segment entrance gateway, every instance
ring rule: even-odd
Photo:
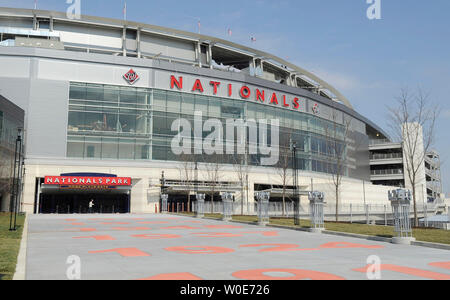
[[[130,194],[132,186],[132,179],[128,177],[121,177],[111,174],[87,173],[70,173],[57,176],[46,176],[45,178],[37,180],[37,196],[35,202],[35,213],[40,214],[68,214],[103,213],[130,213]]]

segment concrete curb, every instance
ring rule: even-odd
[[[418,246],[432,248],[444,250],[450,250],[450,245],[445,244],[433,243],[428,242],[414,241],[416,242],[412,242],[411,245],[416,246]]]
[[[392,238],[389,238],[374,236],[365,235],[350,233],[325,230],[321,232],[324,234],[356,238],[368,240],[381,242],[392,243]],[[444,250],[450,250],[450,245],[444,244],[425,242],[419,241],[410,242],[412,246],[419,246],[423,247],[439,249]],[[264,227],[278,228],[306,232],[310,233],[308,228],[299,228],[287,226],[279,225],[269,224]],[[258,226],[258,224],[254,222],[250,222],[233,220],[229,222],[235,223],[239,223],[249,225],[253,225]],[[223,220],[213,218],[205,217],[204,219],[214,220],[219,221]],[[191,217],[190,215],[185,217]]]
[[[324,234],[341,236],[357,238],[369,240],[374,241],[384,242],[388,243],[392,243],[392,238],[388,238],[375,236],[371,236],[358,234],[351,233],[339,232],[324,230],[322,233]]]
[[[28,228],[28,214],[26,214],[25,217],[24,223],[24,227],[22,233],[22,238],[21,240],[19,252],[17,260],[16,269],[15,273],[13,277],[13,280],[25,280],[26,276],[26,260],[27,250]]]

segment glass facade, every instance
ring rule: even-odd
[[[203,119],[218,119],[225,125],[228,119],[279,120],[280,141],[281,153],[284,148],[289,148],[289,140],[295,141],[299,150],[299,169],[325,173],[331,173],[336,168],[335,157],[336,149],[344,149],[345,145],[336,141],[344,136],[343,127],[305,113],[238,100],[162,90],[79,83],[71,83],[70,89],[68,135],[67,156],[73,158],[98,159],[177,161],[181,159],[171,151],[171,142],[177,133],[170,130],[174,121],[181,118],[188,120],[193,124],[195,112],[201,111]],[[241,160],[235,156],[225,155],[220,160],[224,163],[232,163]],[[260,155],[250,155],[249,164],[258,165],[261,159]],[[330,136],[337,138],[330,141]],[[334,132],[331,136],[330,129]]]
[[[18,129],[23,127],[23,120],[24,116],[23,111],[21,111],[11,103],[0,97],[0,211],[7,211],[9,208],[9,204],[10,198],[6,195],[9,195],[13,181],[13,172],[16,142],[18,134]]]

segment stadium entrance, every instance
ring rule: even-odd
[[[102,214],[111,213],[130,213],[130,207],[131,178],[120,178],[115,175],[83,173],[84,174],[63,174],[60,176],[48,176],[43,180],[37,181],[38,195],[35,204],[35,212],[41,214],[75,214],[98,213]]]

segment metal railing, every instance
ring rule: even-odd
[[[403,175],[404,173],[402,169],[384,169],[380,170],[371,170],[371,175]]]
[[[386,154],[372,154],[370,157],[371,160],[379,160],[394,159],[398,159],[403,158],[403,157],[402,153],[390,153]]]
[[[369,145],[373,145],[388,144],[393,143],[390,140],[386,139],[373,139],[369,140]]]

